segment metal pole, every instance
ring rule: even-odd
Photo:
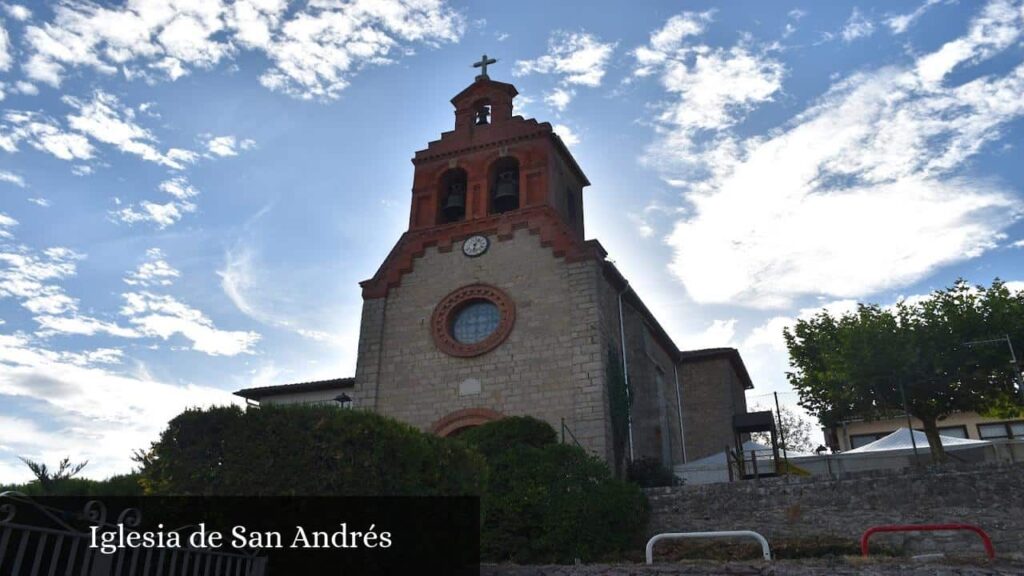
[[[918,461],[919,455],[915,437],[905,393],[905,392],[902,380],[899,380],[898,383],[905,412],[907,424],[911,439],[915,458],[915,465]]]
[[[1024,402],[1024,379],[1021,374],[1021,368],[1018,363],[1012,343],[1009,334],[1005,334],[1005,338],[1008,345],[1011,357],[1011,362],[1013,367],[1014,379],[1018,384],[1018,392],[1021,397],[1021,401]]]
[[[785,459],[787,466],[787,473],[788,471],[788,458],[786,444],[786,438],[781,413],[777,392],[773,392],[776,406],[777,418],[778,418],[780,435],[782,443],[784,461]]]
[[[685,434],[683,416],[683,410],[681,400],[681,389],[678,374],[678,358],[673,358],[673,368],[676,392],[680,434],[681,438],[681,442],[683,462],[687,463],[687,456],[685,442]]]
[[[629,381],[625,334],[624,331],[624,321],[622,301],[623,296],[630,288],[628,281],[625,286],[618,296],[618,306],[620,325],[620,334],[621,350],[623,365],[623,377],[626,390],[627,406],[627,421],[629,452],[629,458],[630,462],[634,462],[634,444],[632,424],[631,406],[632,402],[632,394]]]

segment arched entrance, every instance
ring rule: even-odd
[[[469,408],[453,412],[441,418],[431,426],[431,430],[436,436],[449,437],[455,436],[469,428],[475,427],[486,423],[501,419],[503,415],[496,411],[486,408]]]

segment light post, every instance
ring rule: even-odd
[[[1005,334],[1003,338],[973,341],[964,343],[965,346],[983,345],[988,344],[1006,343],[1010,353],[1010,362],[1013,368],[1014,381],[1018,384],[1018,392],[1021,397],[1021,401],[1024,402],[1024,381],[1022,381],[1021,370],[1009,334]]]

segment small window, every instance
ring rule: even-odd
[[[578,209],[576,194],[571,189],[567,188],[566,191],[566,199],[567,217],[571,225],[575,228],[577,227]]]
[[[497,306],[492,302],[485,300],[478,300],[469,303],[456,313],[452,326],[452,337],[461,344],[475,344],[481,342],[491,335],[498,327],[500,319],[500,314]]]
[[[978,431],[980,439],[996,439],[1017,438],[1024,437],[1024,421],[1007,422],[986,424],[977,424]]]
[[[968,438],[966,426],[949,426],[947,427],[939,427],[938,432],[940,435],[948,437],[961,438],[965,439]]]
[[[892,431],[887,431],[889,432],[853,435],[850,436],[851,449],[859,448],[882,438],[892,433]]]

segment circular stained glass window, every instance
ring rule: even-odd
[[[462,344],[475,344],[483,341],[498,329],[500,321],[500,313],[498,307],[493,302],[486,300],[476,300],[468,303],[459,310],[454,316],[451,332],[453,339]]]
[[[501,289],[484,284],[472,284],[458,288],[443,298],[435,308],[431,318],[431,332],[436,345],[443,353],[457,357],[468,358],[482,355],[497,347],[510,335],[515,319],[515,304]]]

